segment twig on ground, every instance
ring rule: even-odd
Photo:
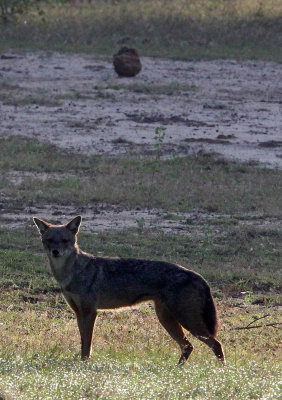
[[[276,327],[280,325],[282,325],[282,323],[277,323],[275,322],[262,325],[252,325],[257,321],[270,316],[270,314],[265,314],[264,316],[256,318],[254,318],[254,320],[250,322],[247,326],[243,327],[237,327],[233,329],[236,330],[253,329],[257,328],[266,327],[273,326],[271,327]]]

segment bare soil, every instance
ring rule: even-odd
[[[63,149],[86,154],[101,154],[111,156],[125,156],[133,153],[149,155],[156,147],[155,128],[163,125],[166,129],[162,150],[165,157],[206,152],[217,153],[229,159],[247,162],[256,162],[271,168],[282,168],[282,69],[280,64],[258,61],[239,62],[230,60],[190,62],[142,58],[143,70],[135,78],[119,78],[114,71],[111,60],[100,59],[93,56],[66,54],[31,53],[27,54],[5,54],[0,57],[0,138],[16,135],[51,143]],[[96,231],[134,227],[144,228],[157,227],[167,232],[203,233],[205,222],[215,216],[201,213],[183,214],[176,213],[170,218],[160,210],[125,210],[118,207],[98,205],[93,210],[77,209],[53,205],[42,209],[36,209],[25,206],[20,211],[5,210],[0,219],[12,227],[30,223],[32,215],[56,217],[64,219],[78,212],[85,216],[85,230]],[[244,218],[245,223],[281,226],[281,221],[261,220],[257,215]],[[23,175],[13,170],[10,175],[11,184],[19,183]],[[42,173],[39,178],[46,179]]]
[[[32,53],[34,54],[5,54],[0,60],[0,77],[9,89],[0,107],[1,128],[0,137],[19,135],[53,143],[62,148],[87,154],[97,154],[118,155],[133,152],[145,153],[154,149],[154,129],[161,124],[167,128],[163,146],[168,156],[175,152],[179,154],[206,152],[216,152],[228,158],[244,161],[254,161],[274,167],[282,167],[282,69],[280,64],[260,61],[239,62],[230,60],[189,62],[142,58],[143,69],[136,78],[119,78],[114,71],[111,60],[106,61],[86,55]],[[172,91],[176,83],[179,90]]]
[[[74,216],[79,214],[83,216],[82,231],[92,232],[96,233],[105,231],[120,230],[131,228],[137,228],[141,231],[148,229],[154,231],[161,231],[168,234],[182,234],[188,236],[206,237],[207,233],[207,227],[212,227],[212,234],[217,235],[226,234],[226,224],[237,226],[249,226],[262,229],[266,231],[276,229],[282,229],[282,218],[268,217],[255,213],[251,213],[232,216],[225,214],[198,212],[198,210],[188,213],[175,212],[171,213],[167,213],[160,209],[125,209],[120,206],[104,204],[95,204],[95,206],[83,207],[65,206],[53,204],[40,207],[28,206],[10,210],[4,209],[1,215],[1,220],[8,228],[17,228],[31,226],[33,225],[32,216],[38,216],[58,224],[67,222]]]

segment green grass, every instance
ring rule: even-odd
[[[10,170],[17,169],[20,165],[20,169],[24,171],[64,172],[75,168],[84,170],[90,168],[95,164],[89,158],[80,156],[73,154],[69,155],[69,152],[59,150],[54,146],[34,140],[27,139],[23,139],[19,137],[11,137],[7,139],[1,139],[0,154],[0,168],[2,172]]]
[[[119,313],[99,313],[95,334],[93,354],[89,363],[81,362],[78,330],[74,316],[58,292],[57,285],[47,270],[47,258],[41,251],[40,239],[35,227],[26,229],[0,230],[0,305],[0,394],[6,399],[28,400],[37,399],[141,399],[243,399],[277,399],[279,391],[279,360],[277,356],[277,344],[279,340],[279,330],[274,327],[265,327],[249,330],[236,330],[237,327],[244,327],[257,318],[269,315],[259,322],[263,324],[280,321],[278,307],[268,301],[255,305],[256,294],[250,294],[252,289],[274,294],[277,289],[276,271],[279,266],[279,255],[275,249],[282,242],[277,233],[268,237],[247,233],[242,229],[236,234],[227,234],[222,243],[218,238],[202,240],[173,235],[161,235],[147,231],[142,234],[132,230],[99,234],[80,233],[81,247],[94,253],[125,256],[143,256],[180,261],[200,272],[208,279],[213,279],[212,286],[216,297],[221,323],[219,337],[225,348],[227,359],[227,368],[219,367],[212,352],[195,338],[190,338],[195,348],[188,365],[180,369],[175,366],[180,351],[158,322],[153,310],[147,304],[136,310],[130,310]],[[220,243],[229,248],[229,255],[219,255]],[[241,249],[235,258],[233,252],[236,246]],[[242,290],[249,291],[248,295],[240,294]],[[270,263],[263,265],[265,259]],[[269,286],[264,286],[266,279]]]
[[[168,259],[182,264],[203,274],[209,281],[214,282],[216,291],[221,297],[228,296],[229,291],[278,291],[281,283],[277,278],[281,253],[281,231],[274,227],[255,227],[254,223],[263,221],[266,216],[279,219],[281,215],[281,171],[234,163],[208,156],[161,160],[158,154],[148,157],[117,158],[89,157],[62,151],[51,145],[15,137],[0,140],[0,170],[2,175],[0,186],[2,194],[2,209],[19,212],[26,206],[63,205],[92,208],[98,202],[126,207],[160,207],[165,210],[163,218],[176,221],[179,217],[174,211],[187,212],[196,210],[215,213],[206,226],[199,220],[189,219],[182,221],[182,226],[190,231],[190,235],[166,235],[156,226],[154,230],[147,230],[143,221],[136,220],[136,229],[123,232],[93,235],[82,234],[85,250],[111,255]],[[48,287],[47,278],[42,278],[42,270],[37,267],[43,260],[38,255],[38,239],[36,229],[24,231],[6,230],[3,222],[0,226],[1,259],[5,266],[0,283],[5,287],[14,284],[21,288],[29,287],[30,293]],[[11,184],[8,174],[14,170],[20,175],[23,170],[30,173],[17,184]],[[32,172],[44,172],[43,178],[32,176]],[[253,225],[248,225],[249,218]]]
[[[167,95],[171,95],[178,94],[184,92],[197,90],[197,87],[194,85],[185,84],[181,84],[177,81],[173,81],[165,85],[157,85],[140,83],[126,84],[128,85],[122,84],[109,84],[104,88],[118,91],[121,90],[126,90],[132,92],[155,95],[153,94]]]
[[[241,367],[236,367],[232,364],[224,370],[220,369],[204,359],[189,366],[189,370],[171,367],[167,361],[159,361],[155,363],[143,360],[143,362],[127,360],[126,363],[114,360],[110,355],[105,357],[98,356],[96,361],[86,364],[76,361],[62,360],[58,361],[51,357],[46,359],[40,356],[38,360],[18,358],[17,363],[10,360],[0,366],[2,374],[0,381],[15,397],[10,397],[16,399],[37,400],[38,398],[59,400],[64,399],[137,399],[151,400],[160,399],[203,399],[232,400],[275,399],[279,398],[279,368],[274,366],[269,368],[265,368],[255,361],[246,363]]]
[[[281,21],[282,15],[281,0],[240,0],[232,1],[216,0],[212,1],[198,0],[187,1],[179,0],[140,1],[126,0],[111,2],[93,0],[89,3],[76,4],[60,3],[38,3],[24,15],[18,14],[14,21],[3,26],[0,47],[2,51],[12,47],[23,50],[30,49],[68,50],[101,53],[111,55],[123,44],[137,47],[143,55],[167,57],[186,59],[213,58],[265,59],[282,62],[281,41]]]
[[[240,295],[240,291],[248,291],[254,294],[253,301],[257,300],[256,293],[263,299],[262,303],[268,303],[275,300],[274,293],[278,293],[281,288],[281,281],[279,277],[282,232],[278,230],[266,231],[261,229],[246,227],[227,227],[224,232],[214,233],[211,228],[204,237],[165,234],[158,231],[145,230],[141,233],[137,228],[123,231],[94,234],[86,233],[80,233],[80,245],[82,249],[91,253],[108,256],[133,257],[166,260],[179,263],[202,274],[211,282],[217,296],[221,298],[227,298],[229,294]],[[46,257],[37,254],[42,249],[37,231],[30,218],[30,226],[24,230],[20,229],[6,230],[3,226],[0,230],[0,260],[1,264],[0,285],[5,288],[14,286],[19,290],[27,291],[32,295],[37,295],[40,291],[55,290],[48,272]]]
[[[118,313],[108,312],[99,314],[95,330],[93,354],[89,362],[80,362],[79,334],[74,316],[63,300],[57,284],[48,269],[47,257],[43,252],[38,233],[31,219],[24,224],[25,228],[9,229],[2,217],[0,222],[0,399],[13,400],[151,399],[276,400],[279,396],[280,362],[278,348],[280,333],[278,326],[265,325],[279,322],[281,298],[281,229],[274,226],[257,227],[266,216],[281,219],[281,171],[261,168],[257,166],[228,162],[213,156],[189,157],[162,161],[159,148],[153,155],[142,157],[132,156],[123,158],[88,157],[60,150],[53,146],[33,140],[12,137],[0,140],[0,185],[2,210],[20,213],[24,207],[60,204],[78,207],[94,207],[97,202],[108,204],[118,203],[122,207],[164,207],[163,219],[178,221],[178,211],[202,211],[215,214],[208,222],[187,217],[186,223],[189,235],[163,233],[157,226],[149,230],[142,221],[136,221],[136,228],[95,234],[81,231],[79,241],[82,249],[98,255],[157,259],[177,262],[202,274],[210,283],[218,308],[221,324],[219,335],[226,351],[227,367],[223,368],[218,365],[213,353],[195,338],[190,337],[195,349],[187,365],[180,369],[175,366],[180,351],[158,322],[153,310],[146,304],[139,309]],[[261,328],[241,330],[235,328],[245,327],[258,318]],[[17,172],[21,181],[11,185],[10,174]],[[54,215],[49,218],[54,223],[65,215]]]
[[[224,344],[228,364],[226,368],[220,367],[211,351],[197,340],[191,337],[195,350],[186,366],[178,369],[175,364],[180,352],[158,322],[153,310],[146,305],[137,310],[116,313],[108,312],[99,314],[95,330],[94,351],[90,362],[84,363],[79,360],[79,335],[74,316],[64,303],[54,287],[54,280],[46,273],[46,259],[38,256],[39,240],[34,231],[13,230],[9,235],[10,250],[2,249],[0,253],[1,279],[11,275],[13,284],[7,285],[2,282],[0,316],[1,322],[0,341],[0,392],[5,399],[29,400],[36,399],[124,399],[204,399],[277,399],[279,391],[279,361],[276,357],[280,331],[272,327],[238,331],[233,328],[246,326],[256,318],[269,314],[265,322],[278,322],[279,313],[276,307],[252,305],[246,295],[239,307],[234,307],[229,298],[217,300],[221,322],[220,339]],[[142,236],[124,232],[121,236],[116,233],[105,235],[82,234],[81,240],[86,248],[97,248],[107,253],[113,252],[124,255],[144,253],[155,256],[159,250],[159,241],[168,249],[168,240],[176,258],[181,245],[176,243],[176,236],[156,240],[148,234]],[[1,244],[6,243],[7,230],[1,232]],[[275,273],[271,264],[269,273]],[[42,290],[37,289],[41,284]]]
[[[130,207],[155,207],[170,211],[190,211],[197,209],[212,212],[235,214],[245,212],[254,212],[272,216],[281,216],[281,175],[280,171],[229,162],[209,156],[175,158],[171,160],[160,160],[158,152],[150,157],[108,158],[97,156],[88,157],[58,150],[53,146],[35,141],[14,137],[0,141],[0,170],[2,174],[0,185],[7,206],[13,207],[21,203],[30,202],[39,205],[54,203],[66,205],[72,204],[87,205],[103,202]],[[71,173],[56,177],[52,176],[43,180],[33,176],[24,177],[19,185],[10,185],[9,178],[5,177],[5,173],[13,169],[26,171],[61,172]]]
[[[7,80],[0,83],[0,101],[5,105],[20,106],[31,105],[35,105],[53,107],[60,105],[59,98],[51,97],[45,92],[41,90],[40,91],[36,91],[32,94],[29,93],[24,89]]]

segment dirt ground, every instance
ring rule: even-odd
[[[119,78],[114,72],[111,61],[91,56],[53,53],[7,54],[0,55],[0,137],[4,138],[13,135],[18,135],[52,143],[61,148],[85,154],[101,154],[114,156],[130,154],[150,154],[156,143],[155,128],[163,125],[166,129],[162,149],[166,157],[204,152],[217,153],[227,158],[250,162],[254,161],[271,168],[282,168],[282,69],[280,64],[258,61],[241,62],[229,60],[190,62],[142,58],[143,69],[136,78]],[[152,226],[157,225],[166,231],[187,231],[187,219],[194,219],[193,215],[176,215],[170,220],[163,217],[161,210],[122,210],[117,207],[105,207],[102,203],[94,211],[84,210],[87,229],[91,230],[94,212],[97,230],[129,227],[139,225]],[[11,225],[18,224],[17,214],[3,210],[2,220]],[[32,214],[46,216],[51,210],[27,209],[21,215],[27,219]],[[69,215],[82,210],[63,209],[52,206],[52,215]],[[21,173],[11,172],[11,184],[17,184]],[[213,217],[203,214],[199,220]]]
[[[178,154],[205,152],[216,152],[228,158],[233,158],[244,161],[256,161],[272,166],[282,167],[282,69],[280,64],[258,61],[239,62],[230,60],[189,62],[142,58],[143,69],[136,78],[118,78],[113,69],[111,62],[84,55],[34,53],[22,55],[16,54],[0,54],[0,79],[9,86],[9,98],[0,105],[1,130],[0,137],[6,137],[10,135],[20,135],[50,142],[65,149],[90,154],[100,154],[117,155],[132,152],[146,152],[153,148],[155,127],[166,126],[164,145],[168,155],[174,152]]]
[[[167,213],[159,209],[125,209],[120,206],[97,203],[95,206],[83,207],[64,206],[54,204],[41,207],[31,206],[27,206],[19,211],[15,210],[7,209],[2,210],[1,216],[0,220],[11,228],[17,228],[33,225],[32,217],[37,216],[48,219],[57,220],[57,223],[66,223],[71,217],[79,214],[83,216],[82,230],[95,233],[132,228],[139,228],[141,232],[143,229],[158,230],[170,234],[182,234],[188,236],[193,236],[204,237],[207,233],[207,226],[213,227],[213,234],[219,235],[225,232],[226,228],[224,224],[217,222],[222,219],[229,219],[229,215],[214,213],[208,213],[196,211],[188,213],[175,212],[173,213]],[[252,226],[266,230],[270,229],[282,229],[282,222],[281,218],[273,217],[267,217],[253,213],[236,216],[231,223],[241,226]]]

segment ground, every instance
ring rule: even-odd
[[[1,117],[1,136],[18,135],[50,142],[62,148],[87,154],[97,154],[118,155],[131,151],[145,153],[151,150],[154,143],[152,133],[157,126],[167,127],[164,142],[168,156],[175,152],[182,154],[196,154],[200,151],[219,153],[226,157],[244,161],[256,161],[272,166],[282,167],[282,142],[281,137],[282,115],[282,73],[280,64],[258,61],[239,62],[231,60],[188,62],[142,58],[143,70],[136,78],[118,78],[113,69],[111,60],[103,61],[92,56],[35,53],[24,55],[14,54],[2,56],[0,71],[2,80],[1,91],[6,87],[8,93],[2,94]]]
[[[282,73],[280,64],[260,61],[237,61],[229,60],[188,62],[146,58],[142,58],[143,70],[136,78],[118,78],[113,69],[111,60],[82,55],[37,52],[25,54],[4,53],[1,57],[0,112],[1,124],[0,137],[20,136],[54,144],[65,151],[88,155],[97,154],[109,156],[150,155],[156,148],[155,129],[162,125],[165,129],[161,149],[162,157],[171,158],[177,156],[215,153],[230,159],[249,163],[253,162],[273,168],[282,168],[282,142],[281,137],[282,115]],[[101,204],[96,219],[97,230],[135,226],[137,220],[143,220],[147,226],[160,225],[165,230],[181,229],[181,220],[194,215],[185,213],[168,222],[160,217],[159,210],[134,208],[125,210],[120,207]],[[56,176],[49,173],[24,172],[13,169],[6,177],[12,184],[19,184],[23,178],[31,175],[41,180]],[[29,207],[21,212],[20,219],[9,210],[9,216],[3,209],[6,222],[14,223],[23,221],[32,213],[38,213],[38,209]],[[59,209],[54,205],[52,212],[68,215],[73,208]],[[93,212],[84,211],[89,230],[93,217]],[[40,214],[51,214],[47,207]],[[210,213],[201,217],[211,219]]]
[[[0,54],[0,190],[0,317],[0,399],[45,400],[94,399],[160,399],[273,400],[279,398],[279,317],[281,313],[280,291],[282,206],[281,194],[282,140],[281,134],[282,118],[281,108],[282,78],[281,65],[272,62],[231,60],[187,62],[142,57],[143,70],[135,79],[121,79],[116,76],[110,59],[91,55],[34,52],[24,54],[8,52]],[[184,369],[174,368],[180,352],[158,322],[150,304],[122,313],[100,313],[95,331],[94,352],[90,363],[79,362],[79,336],[75,318],[62,299],[57,283],[51,278],[38,233],[32,221],[34,215],[60,224],[78,214],[83,217],[79,242],[82,249],[98,255],[159,259],[177,262],[202,274],[211,286],[217,305],[221,323],[219,337],[226,351],[227,368],[220,368],[210,350],[191,337],[195,350]]]

